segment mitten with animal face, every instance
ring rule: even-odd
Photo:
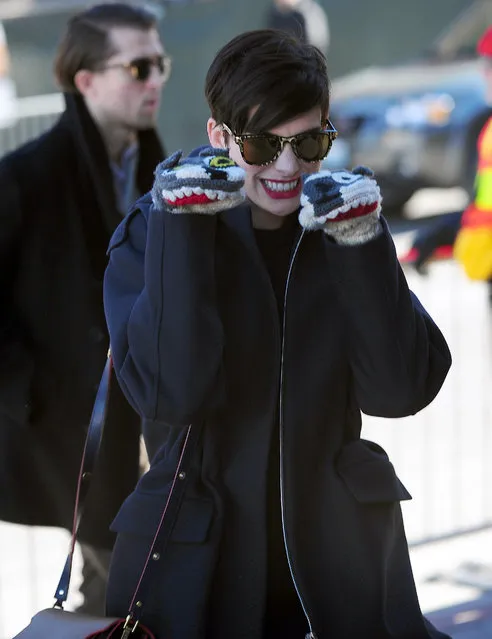
[[[213,214],[233,207],[244,201],[244,171],[231,160],[227,150],[208,147],[196,156],[182,158],[182,152],[178,151],[157,166],[155,173],[155,180],[152,192],[153,204],[159,209],[165,209],[175,214],[184,213]]]
[[[365,167],[358,167],[353,170],[321,171],[309,176],[304,180],[299,222],[307,230],[322,230],[339,244],[346,245],[356,245],[364,243],[372,239],[383,231],[379,219],[382,200],[379,187],[373,177],[373,172]]]

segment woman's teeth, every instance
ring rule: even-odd
[[[270,191],[286,192],[294,190],[298,185],[300,179],[298,179],[288,182],[281,182],[266,180],[264,180],[265,185]]]

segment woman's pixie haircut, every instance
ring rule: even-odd
[[[328,117],[330,86],[325,58],[316,47],[302,42],[295,37],[278,30],[265,29],[247,32],[235,37],[218,52],[207,73],[205,85],[205,95],[213,118],[219,123],[225,123],[236,133],[258,133],[267,131],[317,106],[321,108],[322,118]]]

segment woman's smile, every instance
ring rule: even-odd
[[[260,181],[267,195],[273,199],[288,199],[298,197],[302,189],[302,179],[300,178],[289,180],[281,180],[261,179]]]

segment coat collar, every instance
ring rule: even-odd
[[[251,205],[246,201],[233,208],[219,213],[219,219],[231,230],[240,237],[243,242],[248,245],[255,242],[254,231],[252,223]]]
[[[222,223],[239,238],[241,242],[245,247],[248,252],[253,258],[257,266],[263,266],[263,261],[257,245],[252,220],[251,205],[246,201],[241,204],[231,209],[225,211],[219,214],[219,218]]]
[[[248,249],[258,252],[254,229],[252,221],[252,216],[251,207],[248,202],[245,202],[232,209],[227,210],[219,214],[221,221],[238,236]],[[298,238],[301,234],[302,230],[299,225]]]
[[[76,94],[64,93],[66,108],[61,121],[71,132],[74,139],[81,171],[90,182],[90,186],[94,191],[106,227],[111,235],[121,220],[121,215],[117,207],[117,203],[109,157],[101,134],[89,112],[82,97]],[[136,180],[139,191],[143,194],[151,189],[155,167],[164,159],[164,150],[154,129],[139,131],[138,140],[139,154],[137,166]]]

